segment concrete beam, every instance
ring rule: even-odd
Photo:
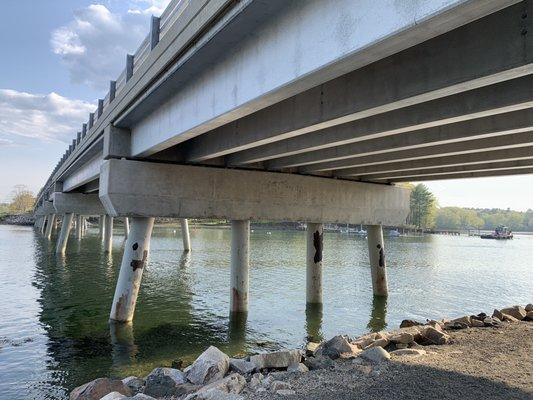
[[[368,174],[361,176],[361,178],[367,181],[396,181],[397,178],[404,179],[411,177],[430,176],[461,174],[467,172],[498,171],[502,171],[514,169],[530,169],[533,165],[533,159],[523,159],[525,160],[503,161],[490,163],[467,165],[451,166],[414,170],[384,173]]]
[[[421,105],[427,111],[418,115],[423,117],[429,112],[438,117],[438,122],[429,122],[429,127],[482,118],[514,111],[523,110],[533,107],[533,93],[530,88],[533,83],[533,75],[527,76],[474,90],[465,93],[436,100]],[[347,158],[360,154],[360,142],[346,144],[274,159],[265,163],[267,168],[273,170]],[[494,133],[510,129],[496,119],[487,121],[496,123],[495,129],[488,124],[481,122],[472,122],[471,126],[482,133],[487,131]],[[511,118],[501,120],[508,123],[519,131],[530,129],[530,113],[524,113],[521,123],[515,124]],[[468,137],[467,123],[462,126],[464,136]],[[415,124],[410,127],[423,128],[428,126]],[[449,135],[460,137],[460,130]],[[410,114],[415,121],[418,114]],[[394,138],[388,137],[384,141],[392,141]],[[438,134],[440,128],[432,131]],[[346,129],[350,129],[349,125]]]
[[[312,222],[357,223],[399,225],[405,222],[409,209],[409,190],[400,187],[288,174],[179,165],[113,159],[104,161],[100,182],[100,198],[109,214],[115,216],[161,216],[179,218],[222,218],[237,220],[306,221]]]
[[[35,213],[36,216],[43,216],[53,214],[57,213],[56,212],[52,202],[50,201],[44,201],[42,205],[38,207]]]
[[[312,164],[298,168],[298,173],[311,173],[345,169],[366,166],[421,159],[428,159],[454,155],[475,153],[501,149],[511,149],[530,146],[533,141],[533,132],[523,132],[514,134],[508,134],[479,139],[475,139],[462,141],[403,150],[389,149],[392,151],[357,156],[345,159],[327,162]]]
[[[338,177],[353,176],[361,176],[378,173],[404,172],[412,170],[433,169],[439,167],[449,167],[473,164],[483,164],[504,161],[511,161],[533,159],[533,146],[518,148],[506,149],[449,156],[398,162],[368,166],[344,169],[335,172],[334,175]]]
[[[533,129],[533,109],[528,109],[476,118],[479,113],[487,114],[487,111],[493,109],[500,113],[500,108],[510,106],[500,98],[491,105],[488,101],[478,103],[474,101],[475,96],[485,96],[490,90],[481,90],[451,96],[431,102],[412,106],[326,129],[232,154],[227,157],[227,165],[238,165],[256,162],[339,146],[356,143],[358,148],[364,147],[369,139],[384,138],[380,143],[388,143],[392,140],[405,141],[404,139],[391,139],[390,136],[402,134],[414,143],[414,137],[424,138],[420,143],[461,139],[470,137]],[[505,85],[509,91],[503,90],[501,95],[509,94],[508,100],[514,96],[510,92],[514,89],[515,85]],[[390,147],[396,147],[391,143]]]
[[[131,148],[130,144],[131,140],[131,135],[130,130],[127,129],[114,127],[113,125],[109,125],[104,131],[103,155],[102,155],[103,159],[115,158],[130,157],[131,153]]]
[[[521,19],[533,3],[526,2],[507,8],[403,51],[347,74],[200,136],[183,145],[187,162],[197,162],[300,135],[385,112],[493,84],[528,74],[533,73],[533,42],[521,31],[533,28],[531,19]]]
[[[412,176],[400,178],[395,178],[393,182],[409,182],[424,181],[447,180],[457,179],[476,178],[483,178],[507,176],[520,175],[533,174],[533,168],[517,168],[519,169],[496,170],[488,170],[475,172],[453,173],[445,173],[441,175],[426,175]]]
[[[66,192],[71,191],[92,181],[99,178],[100,172],[100,166],[102,162],[102,153],[99,153],[77,169],[72,172],[69,176],[64,179],[63,184],[63,190]]]
[[[85,215],[101,215],[106,213],[106,212],[97,194],[69,193],[64,193],[58,192],[53,194],[53,208],[55,213],[60,214],[71,213]]]

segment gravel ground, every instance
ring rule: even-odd
[[[448,345],[423,347],[429,353],[418,357],[408,356],[395,357],[390,361],[378,364],[361,363],[360,359],[343,361],[337,361],[333,370],[317,370],[302,374],[284,372],[275,374],[277,379],[289,382],[296,395],[283,396],[267,392],[259,393],[246,392],[241,394],[247,399],[362,399],[398,400],[420,399],[533,399],[533,322],[518,322],[506,323],[501,328],[473,328],[451,332],[453,343]]]

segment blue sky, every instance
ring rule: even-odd
[[[148,31],[150,15],[159,15],[170,0],[105,0],[97,2],[86,0],[3,0],[0,16],[0,169],[0,201],[8,201],[14,184],[25,184],[36,193],[44,182],[69,143],[95,106],[98,99],[105,95],[109,79],[115,78],[123,67],[126,53],[134,51]],[[533,175],[523,176],[428,182],[428,186],[437,196],[442,206],[496,207],[523,210],[533,207]]]

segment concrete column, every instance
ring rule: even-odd
[[[232,237],[231,242],[231,276],[230,313],[243,312],[248,312],[249,274],[249,252],[250,230],[250,224],[249,220],[231,220]]]
[[[88,226],[87,219],[87,217],[83,216],[82,219],[82,236],[83,238],[86,234]]]
[[[99,236],[102,241],[104,240],[105,232],[105,225],[106,215],[100,215],[99,220]]]
[[[186,219],[180,219],[183,244],[183,251],[187,252],[191,251],[190,235],[189,230],[188,220]]]
[[[50,239],[52,234],[53,228],[55,226],[56,220],[56,216],[55,214],[51,214],[48,218],[48,223],[45,230],[45,237],[46,239]]]
[[[108,215],[107,215],[105,219],[105,232],[104,247],[106,252],[110,252],[112,251],[113,229],[113,217]]]
[[[388,292],[386,272],[386,266],[384,244],[382,226],[380,225],[367,225],[367,234],[372,281],[373,291],[374,295],[381,296],[387,296]]]
[[[77,215],[76,218],[76,236],[75,234],[76,239],[80,240],[82,238],[83,232],[83,218],[81,215]]]
[[[126,217],[124,219],[124,233],[125,239],[127,239],[129,235],[130,228],[129,223],[129,219],[130,218]]]
[[[48,221],[47,215],[45,215],[43,216],[42,225],[40,227],[40,231],[43,235],[45,233],[45,229],[47,225]]]
[[[61,230],[59,238],[57,242],[56,253],[60,254],[64,254],[66,249],[69,235],[72,225],[74,215],[71,213],[67,213],[63,215]]]
[[[323,240],[323,224],[315,223],[307,223],[307,255],[306,262],[307,266],[306,271],[306,302],[309,304],[322,304],[322,262]]]
[[[131,230],[125,245],[122,261],[110,315],[110,319],[115,321],[126,322],[131,321],[133,317],[138,293],[143,272],[149,254],[150,240],[154,222],[154,218],[141,218],[133,217],[131,223]]]

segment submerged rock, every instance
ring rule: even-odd
[[[199,385],[204,385],[218,380],[224,377],[228,370],[230,361],[228,356],[217,348],[213,346],[211,346],[201,354],[190,367],[187,371],[186,376],[191,383]]]
[[[171,368],[155,368],[146,378],[144,393],[154,397],[160,397],[180,395],[187,393],[191,390],[191,385],[188,385],[183,372],[179,370]]]
[[[287,368],[289,365],[298,363],[301,361],[302,353],[300,350],[286,350],[284,351],[279,351],[271,353],[267,353],[255,355],[250,357],[250,362],[254,363],[257,369],[274,368],[278,369]]]
[[[99,400],[103,397],[112,392],[117,392],[126,396],[131,396],[132,394],[130,389],[120,380],[105,378],[98,378],[74,389],[70,394],[69,399],[72,400]]]

